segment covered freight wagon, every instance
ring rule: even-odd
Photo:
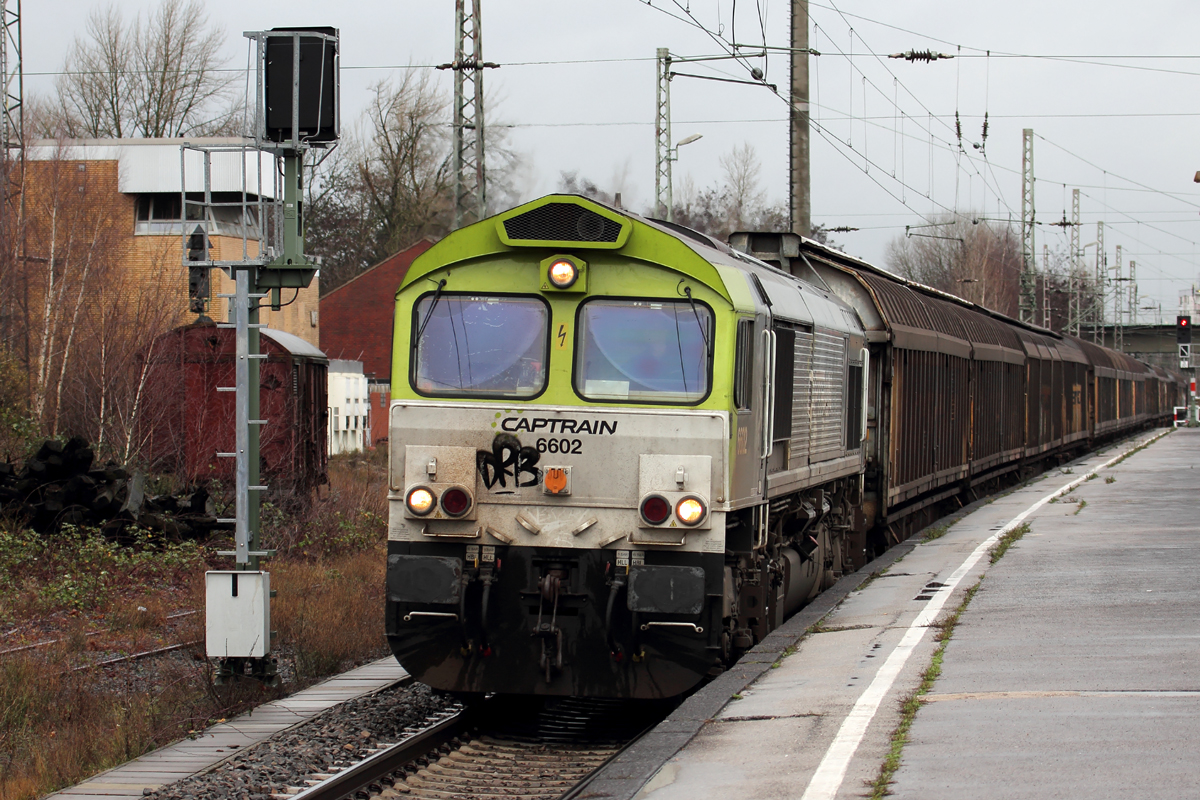
[[[143,355],[146,367],[145,406],[139,420],[140,437],[152,469],[175,474],[190,483],[215,478],[231,484],[236,460],[216,455],[235,450],[235,392],[217,389],[234,386],[235,360],[235,332],[208,321],[177,328],[156,339]],[[327,358],[319,349],[292,334],[263,327],[260,350],[268,357],[260,361],[260,418],[267,421],[260,427],[262,476],[271,489],[302,496],[327,480]]]

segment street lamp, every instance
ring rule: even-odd
[[[677,161],[679,148],[685,145],[690,144],[702,138],[702,134],[694,134],[684,138],[673,147],[667,147],[666,158],[668,162]],[[668,170],[666,221],[673,222],[673,178],[670,171]]]

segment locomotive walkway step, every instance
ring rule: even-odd
[[[49,796],[45,800],[110,800],[117,797],[141,797],[145,789],[153,790],[208,769],[243,750],[283,730],[305,722],[325,710],[348,700],[385,688],[407,674],[391,655],[382,659],[336,676],[300,692],[260,706],[233,720],[212,726],[193,739],[185,739],[152,752]]]
[[[1197,792],[1194,755],[1200,751],[1200,682],[1197,675],[1200,545],[1195,498],[1200,492],[1200,431],[1180,429],[1116,464],[1117,458],[1163,433],[1154,431],[1087,457],[1001,497],[973,505],[941,537],[905,543],[834,587],[823,607],[804,610],[600,773],[584,790],[589,798],[672,800],[739,797],[827,800],[867,796],[891,747],[903,703],[917,689],[936,649],[937,626],[986,573],[946,647],[940,673],[916,714],[890,791],[898,798],[1036,798],[1078,796],[1179,797]],[[1028,522],[1028,532],[994,565],[988,556],[997,536]]]

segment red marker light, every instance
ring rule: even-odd
[[[467,492],[460,488],[456,487],[452,487],[443,493],[441,500],[442,507],[446,514],[452,517],[460,517],[467,513],[471,506],[471,499]]]
[[[658,525],[664,523],[670,515],[671,511],[671,506],[666,499],[658,495],[651,495],[643,500],[640,511],[643,518],[646,522],[652,525]]]

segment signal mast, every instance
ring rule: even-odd
[[[338,30],[330,27],[276,29],[243,33],[258,46],[253,137],[243,143],[212,145],[184,144],[181,149],[184,266],[188,269],[194,303],[207,297],[208,272],[213,268],[224,269],[236,287],[233,294],[219,295],[230,301],[229,320],[218,325],[236,330],[235,386],[217,388],[236,393],[236,449],[217,456],[235,459],[236,517],[221,521],[235,525],[235,550],[218,553],[235,559],[234,569],[206,572],[206,654],[218,660],[217,684],[245,675],[273,685],[279,678],[271,655],[270,578],[260,562],[274,553],[262,548],[260,532],[260,495],[268,489],[260,477],[260,429],[273,421],[260,418],[259,387],[261,308],[281,309],[281,289],[309,287],[319,264],[304,252],[305,226],[302,185],[305,158],[314,151],[336,148],[340,137]],[[207,226],[219,206],[240,206],[243,220],[243,246],[240,260],[213,260]],[[213,159],[241,161],[242,197],[233,201],[214,199],[211,182]],[[203,179],[188,181],[197,168],[202,167]]]

